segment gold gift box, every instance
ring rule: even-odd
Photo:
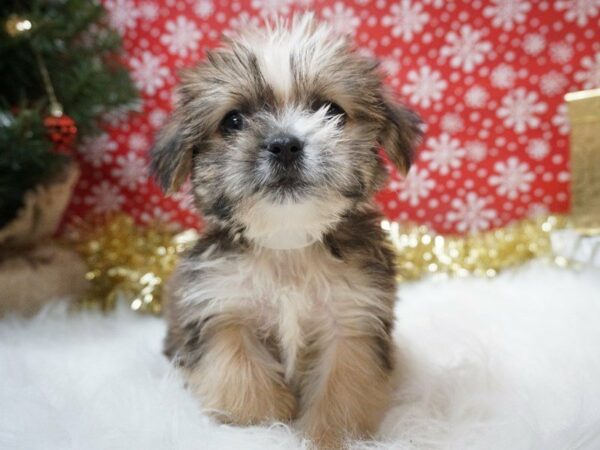
[[[573,226],[585,234],[600,234],[600,89],[594,89],[570,93],[565,96],[568,107],[568,113],[571,126],[570,146],[571,152],[571,217]]]

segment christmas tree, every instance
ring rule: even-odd
[[[0,5],[0,189],[0,227],[11,220],[22,205],[24,193],[50,178],[68,162],[74,145],[83,137],[97,133],[107,113],[119,109],[127,109],[135,102],[136,94],[128,72],[119,59],[120,36],[109,27],[103,6],[93,0],[3,0]]]

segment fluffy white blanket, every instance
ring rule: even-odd
[[[382,428],[379,443],[355,443],[354,448],[384,449],[510,449],[575,450],[600,448],[600,271],[591,269],[579,272],[563,270],[537,263],[490,279],[429,280],[402,286],[398,306],[397,339],[406,356],[401,369],[404,380]],[[65,308],[54,308],[31,320],[7,319],[0,321],[0,449],[84,450],[104,449],[219,449],[298,449],[307,446],[287,426],[241,428],[219,425],[203,415],[197,402],[188,394],[161,354],[161,341],[166,327],[160,319],[136,315],[123,309],[106,316],[94,313],[66,314]]]

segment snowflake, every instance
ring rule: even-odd
[[[594,57],[590,56],[586,56],[581,59],[581,65],[584,70],[576,72],[574,77],[577,82],[582,83],[584,89],[600,88],[600,52],[594,55]]]
[[[466,142],[465,147],[466,153],[466,157],[476,162],[479,162],[485,159],[487,155],[487,149],[484,143],[477,141]]]
[[[387,57],[382,60],[381,65],[382,69],[390,76],[395,76],[400,72],[401,66],[399,59],[395,57]]]
[[[528,209],[527,216],[534,219],[543,216],[547,215],[549,211],[547,206],[543,204],[539,203],[535,203],[530,205]]]
[[[472,72],[476,66],[482,63],[485,58],[485,54],[492,50],[492,46],[490,42],[486,41],[480,41],[481,37],[481,32],[473,29],[470,25],[462,25],[459,34],[453,31],[447,32],[446,39],[448,45],[443,46],[440,51],[440,56],[451,57],[450,65],[455,68],[461,68],[466,72]]]
[[[86,137],[78,148],[79,153],[80,153],[85,161],[95,167],[99,167],[103,164],[108,164],[112,162],[112,153],[116,150],[118,146],[116,142],[112,140],[108,134],[104,133],[94,137]]]
[[[529,170],[529,164],[521,162],[515,157],[510,157],[508,160],[495,162],[494,168],[497,173],[489,178],[490,185],[495,186],[498,194],[507,197],[512,200],[516,199],[521,192],[529,192],[531,183],[535,180],[535,174]]]
[[[570,129],[570,123],[568,117],[566,104],[562,103],[557,109],[557,113],[552,117],[552,124],[558,129],[559,133],[565,135],[569,133]]]
[[[140,219],[143,223],[150,224],[154,224],[158,223],[165,224],[172,220],[172,213],[158,206],[154,206],[149,211],[145,211],[140,214]]]
[[[486,17],[492,17],[492,25],[496,27],[501,27],[505,30],[508,31],[512,30],[515,24],[524,22],[527,14],[531,8],[531,6],[528,1],[518,0],[492,0],[493,5],[486,6],[483,11],[483,15]]]
[[[129,136],[128,143],[130,149],[138,152],[143,151],[147,151],[149,144],[148,140],[146,136],[140,133],[134,133]]]
[[[195,13],[202,18],[206,18],[210,17],[213,13],[215,9],[214,4],[212,0],[200,0],[195,3],[194,8]]]
[[[541,122],[537,115],[546,112],[547,106],[544,102],[538,101],[538,94],[534,91],[528,91],[521,87],[509,93],[502,98],[502,105],[497,111],[497,116],[504,120],[504,125],[513,129],[518,133],[523,133],[529,128],[535,128],[539,126]]]
[[[132,28],[136,26],[136,22],[140,15],[140,11],[135,7],[132,1],[128,0],[107,0],[104,4],[109,14],[109,19],[112,26],[122,34],[126,32],[128,28]]]
[[[540,82],[540,86],[542,93],[548,96],[551,96],[563,93],[568,81],[565,76],[561,73],[553,70],[542,76]]]
[[[421,32],[425,24],[429,19],[429,14],[423,11],[423,5],[420,3],[414,3],[410,0],[401,0],[399,4],[393,4],[390,8],[390,14],[383,17],[380,23],[386,27],[391,27],[391,35],[394,37],[401,37],[406,42],[412,40],[414,34]]]
[[[108,213],[118,211],[125,200],[118,187],[111,184],[106,180],[104,180],[99,184],[91,188],[91,195],[84,197],[84,203],[91,206],[94,212],[100,214]]]
[[[117,166],[112,169],[111,174],[117,179],[119,184],[130,189],[134,189],[137,185],[147,181],[147,177],[148,171],[146,162],[143,158],[132,152],[130,152],[123,156],[118,156],[116,159]]]
[[[447,88],[447,82],[441,78],[440,72],[431,70],[430,66],[422,66],[418,71],[412,70],[408,73],[407,77],[410,83],[403,86],[401,91],[405,95],[410,95],[409,100],[414,104],[422,106],[426,108],[431,106],[432,100],[437,101],[441,99],[442,93]]]
[[[481,108],[486,105],[489,95],[485,88],[478,86],[473,86],[466,92],[465,97],[465,101],[468,106],[474,108]]]
[[[514,83],[516,76],[516,72],[510,65],[506,64],[501,64],[492,71],[491,76],[491,82],[494,87],[502,89],[506,89],[512,87]]]
[[[140,16],[149,21],[156,19],[158,16],[160,11],[158,5],[154,3],[150,2],[145,2],[140,5]]]
[[[452,223],[456,223],[456,230],[462,233],[467,231],[472,234],[489,228],[491,221],[497,217],[497,213],[494,209],[486,208],[488,202],[484,198],[478,197],[474,192],[469,192],[466,196],[465,200],[458,198],[453,199],[451,204],[454,211],[449,211],[446,216],[447,220]]]
[[[445,131],[449,133],[456,133],[462,131],[464,127],[464,122],[459,114],[451,113],[447,113],[442,117],[441,124],[441,128]]]
[[[525,36],[523,43],[523,48],[526,53],[530,55],[534,56],[538,54],[544,50],[546,43],[544,36],[540,34],[534,33],[533,34],[529,34]]]
[[[138,89],[139,89],[149,95],[154,95],[158,90],[164,86],[166,77],[168,77],[170,73],[168,68],[161,65],[162,58],[154,55],[148,52],[142,52],[141,57],[139,58],[131,58],[130,63],[132,70],[132,76]]]
[[[566,11],[565,17],[567,21],[575,22],[580,26],[586,26],[589,18],[595,17],[598,13],[600,6],[600,2],[597,0],[556,0],[554,4],[556,11]]]
[[[160,128],[165,122],[167,118],[167,112],[161,109],[154,109],[148,114],[148,118],[150,125],[154,128]]]
[[[526,150],[529,155],[533,159],[540,160],[544,158],[548,155],[549,151],[549,144],[542,139],[532,139],[529,143]]]
[[[323,17],[332,27],[335,32],[342,34],[354,34],[357,28],[360,24],[359,18],[355,15],[354,10],[350,7],[346,7],[342,2],[337,2],[331,7],[325,7],[322,12]]]
[[[440,175],[447,175],[451,168],[457,168],[461,166],[461,159],[466,153],[464,149],[460,148],[460,144],[458,140],[450,137],[447,133],[442,133],[438,138],[432,137],[427,140],[427,149],[421,153],[423,161],[430,161],[429,166],[432,170],[439,170]]]
[[[550,45],[550,57],[553,62],[560,64],[565,64],[569,62],[573,55],[573,48],[568,43],[564,42],[557,42]]]
[[[281,15],[289,14],[289,6],[290,0],[252,0],[251,4],[253,9],[260,11],[261,15],[265,16],[274,17]]]
[[[259,18],[255,16],[251,16],[248,12],[242,11],[239,15],[230,19],[229,24],[230,29],[236,32],[243,29],[251,27],[258,27],[260,23]],[[232,34],[228,29],[224,33],[226,36]]]
[[[404,201],[408,200],[410,205],[414,206],[418,205],[421,198],[427,197],[436,184],[434,180],[429,178],[429,173],[427,169],[420,169],[413,168],[403,180],[396,184],[390,184],[390,187],[395,188],[399,191],[399,198]]]
[[[173,21],[168,21],[165,26],[167,33],[161,36],[160,40],[162,44],[166,45],[170,53],[183,57],[188,56],[189,52],[198,49],[198,42],[202,37],[202,32],[198,29],[196,24],[183,16],[179,16]]]

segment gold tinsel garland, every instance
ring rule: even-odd
[[[78,233],[76,247],[89,265],[87,277],[93,287],[81,303],[84,308],[111,309],[120,298],[126,300],[133,310],[158,314],[161,310],[161,296],[164,282],[173,270],[181,252],[192,246],[198,235],[193,229],[177,234],[162,226],[152,227],[142,227],[136,224],[130,216],[118,215],[99,225],[87,227]],[[565,226],[565,218],[557,216],[548,216],[535,220],[527,220],[499,229],[471,236],[440,236],[423,226],[401,226],[396,223],[384,221],[381,226],[388,232],[397,252],[400,281],[415,280],[429,274],[442,274],[450,276],[464,276],[472,274],[478,276],[493,277],[503,269],[521,264],[531,259],[552,255],[549,232]]]

